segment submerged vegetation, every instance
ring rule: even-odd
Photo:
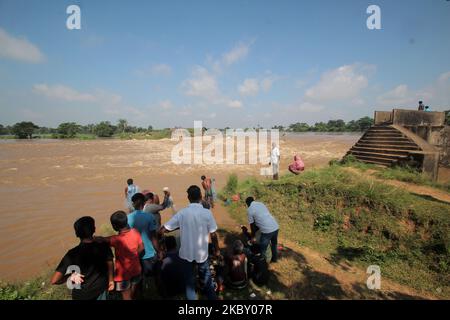
[[[339,265],[344,262],[351,262],[364,268],[372,264],[380,265],[383,275],[395,281],[438,296],[450,297],[450,290],[442,284],[449,283],[450,277],[450,205],[417,196],[369,177],[354,174],[341,165],[331,164],[330,167],[308,171],[299,176],[286,176],[277,181],[246,180],[238,184],[237,192],[241,195],[241,199],[251,195],[264,202],[280,223],[281,236],[287,239],[325,254],[334,264]],[[245,205],[242,201],[230,204],[231,215],[240,222],[245,223]]]

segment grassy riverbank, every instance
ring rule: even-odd
[[[356,175],[342,166],[335,164],[325,168],[308,171],[299,176],[286,176],[277,181],[259,181],[254,179],[246,180],[236,184],[235,176],[231,178],[225,190],[229,195],[234,192],[241,194],[241,201],[230,205],[229,210],[233,217],[241,223],[246,223],[246,207],[242,200],[247,196],[252,195],[266,204],[280,223],[281,236],[300,245],[327,255],[329,260],[334,264],[350,263],[363,268],[373,264],[379,265],[385,277],[423,292],[446,298],[450,298],[450,289],[443,284],[450,282],[450,205],[418,196],[363,175]],[[382,168],[379,174],[386,174]]]
[[[241,292],[226,291],[224,299],[242,298],[247,300],[252,292],[256,292],[258,298],[273,299],[389,299],[404,299],[418,296],[386,291],[378,293],[364,287],[364,273],[368,265],[380,265],[383,279],[414,289],[417,294],[448,299],[450,295],[450,289],[446,285],[450,280],[450,205],[442,202],[410,193],[405,190],[383,183],[378,176],[392,169],[373,168],[359,163],[333,164],[325,168],[310,170],[299,176],[288,175],[282,177],[279,181],[251,179],[240,181],[233,174],[222,192],[222,197],[227,198],[236,193],[241,194],[241,201],[233,203],[227,207],[232,217],[239,223],[246,224],[246,207],[243,201],[246,196],[252,195],[266,204],[280,223],[280,240],[286,245],[278,263],[271,266],[273,276],[267,286],[258,288],[253,285]],[[0,283],[0,299],[67,299],[71,296],[65,286],[51,286],[49,282],[51,271],[30,281],[13,284]],[[238,235],[237,230],[220,230],[219,237],[229,245]],[[154,286],[150,285],[144,293],[147,299],[159,299]],[[99,235],[108,235],[113,232],[108,224],[98,228]],[[362,270],[363,280],[355,278],[353,266]]]

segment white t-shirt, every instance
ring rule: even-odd
[[[275,231],[279,229],[279,226],[275,219],[271,214],[266,206],[262,202],[253,201],[250,206],[247,210],[248,216],[248,220],[249,224],[255,223],[258,228],[260,229],[261,233],[270,233]]]
[[[180,228],[180,238],[181,246],[179,252],[179,257],[190,262],[195,261],[200,264],[208,259],[208,251],[209,235],[217,230],[217,225],[211,211],[204,208],[200,203],[193,203],[177,212],[163,227],[170,231]]]
[[[276,147],[272,149],[271,156],[271,163],[274,164],[278,164],[279,162],[280,153],[278,147]]]

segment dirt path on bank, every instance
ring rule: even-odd
[[[433,199],[448,203],[450,204],[450,194],[446,192],[432,187],[424,186],[417,185],[405,182],[394,180],[386,180],[376,179],[382,181],[387,184],[401,188],[406,190],[411,193],[422,196],[429,197],[433,198]]]
[[[378,171],[370,169],[364,172],[362,172],[355,168],[347,167],[349,168],[345,168],[355,174],[367,176],[377,181],[403,189],[411,193],[424,197],[432,198],[433,199],[450,204],[450,194],[442,190],[428,186],[424,186],[406,182],[395,180],[391,180],[378,178],[373,175]]]
[[[364,270],[354,266],[347,261],[337,261],[328,256],[297,244],[284,238],[281,229],[279,242],[283,247],[280,253],[279,263],[269,265],[272,275],[266,288],[259,288],[251,285],[250,291],[256,293],[259,298],[270,299],[437,299],[428,293],[419,293],[415,290],[386,279],[382,277],[380,290],[369,290],[366,284],[368,276]],[[220,241],[221,247],[227,249],[231,244],[233,240],[239,237],[240,228],[238,223],[229,215],[227,208],[217,203],[214,209],[214,215],[220,228]]]

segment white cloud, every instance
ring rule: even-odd
[[[219,95],[219,91],[216,79],[214,75],[209,72],[206,68],[200,66],[196,66],[192,72],[191,78],[187,79],[182,83],[182,87],[186,95],[204,98],[207,99],[216,99]]]
[[[368,86],[368,79],[367,72],[370,66],[363,66],[356,64],[351,65],[345,65],[333,70],[326,72],[322,75],[320,80],[317,84],[305,91],[305,98],[311,101],[322,102],[339,101],[350,100],[358,97],[362,90]]]
[[[196,97],[202,99],[211,104],[216,105],[223,105],[227,106],[231,108],[238,108],[242,107],[242,102],[238,100],[234,100],[229,98],[221,93],[219,89],[216,77],[217,76],[210,72],[205,68],[200,66],[196,66],[193,70],[190,78],[186,79],[182,84],[182,88],[185,94],[189,96]]]
[[[49,86],[46,84],[37,84],[33,86],[33,92],[37,94],[45,96],[48,98],[61,100],[73,102],[74,101],[94,101],[97,99],[93,94],[87,93],[82,93],[75,90],[69,87],[62,85],[57,85]]]
[[[401,84],[377,97],[377,102],[379,106],[392,108],[399,107],[415,108],[420,100],[424,101],[424,105],[430,105],[433,110],[443,110],[450,107],[450,72],[445,72],[438,77],[436,81],[425,87],[417,90],[413,90],[405,84]]]
[[[270,76],[272,77],[266,77],[261,80],[261,88],[266,92],[268,92],[272,87],[272,86],[276,79],[275,78],[275,77]]]
[[[237,100],[229,100],[227,103],[227,105],[231,108],[241,108],[243,105],[241,101]]]
[[[86,92],[82,92],[67,86],[59,84],[54,85],[40,84],[33,85],[33,91],[35,94],[43,96],[49,99],[68,102],[77,102],[95,106],[104,112],[104,114],[128,118],[132,118],[141,120],[146,117],[149,116],[139,109],[123,103],[122,98],[119,94],[100,89],[97,89],[90,93]],[[167,102],[164,103],[167,107]]]
[[[450,80],[450,71],[445,73],[444,73],[440,75],[438,81],[441,82],[445,82],[449,80]]]
[[[259,91],[259,85],[258,80],[253,78],[248,78],[250,79],[245,79],[243,83],[238,87],[238,90],[241,95],[248,96],[252,96],[256,95]]]
[[[152,66],[151,70],[153,75],[170,76],[172,72],[172,69],[170,65],[164,64],[156,64]]]
[[[303,102],[294,109],[304,112],[312,113],[321,112],[323,109],[324,111],[324,106],[307,102]]]
[[[164,110],[168,110],[173,108],[173,105],[171,101],[169,100],[164,100],[159,102],[159,107]]]
[[[269,92],[272,87],[273,83],[279,79],[279,77],[274,75],[269,71],[267,71],[265,76],[261,78],[249,78],[245,79],[243,83],[238,86],[238,91],[241,95],[246,96],[253,96],[257,95],[260,91]]]
[[[190,107],[184,107],[176,113],[180,116],[190,116],[192,113],[192,111]]]
[[[209,104],[226,106],[230,108],[241,108],[243,104],[240,100],[233,99],[222,93],[218,84],[218,78],[220,77],[222,69],[240,61],[246,57],[253,42],[248,43],[239,43],[228,52],[224,53],[221,58],[215,61],[210,57],[208,57],[207,62],[209,69],[205,67],[197,65],[193,69],[190,77],[184,80],[181,85],[182,90],[185,95],[198,98]]]
[[[414,102],[415,98],[415,94],[410,91],[407,85],[402,84],[389,91],[381,95],[377,98],[377,102],[382,106],[388,106],[393,107],[406,106],[409,104]]]
[[[44,56],[39,49],[39,48],[24,38],[18,38],[13,36],[9,34],[4,30],[0,28],[0,57],[1,57],[32,63],[38,63],[44,61]]]
[[[223,54],[222,59],[223,63],[226,65],[231,65],[245,58],[248,54],[252,43],[239,43],[228,52]]]
[[[249,55],[250,49],[254,42],[254,40],[246,43],[242,42],[235,45],[230,51],[223,53],[219,59],[215,60],[210,56],[207,57],[207,64],[210,65],[212,70],[216,73],[220,73],[226,67],[228,67],[244,59]]]

